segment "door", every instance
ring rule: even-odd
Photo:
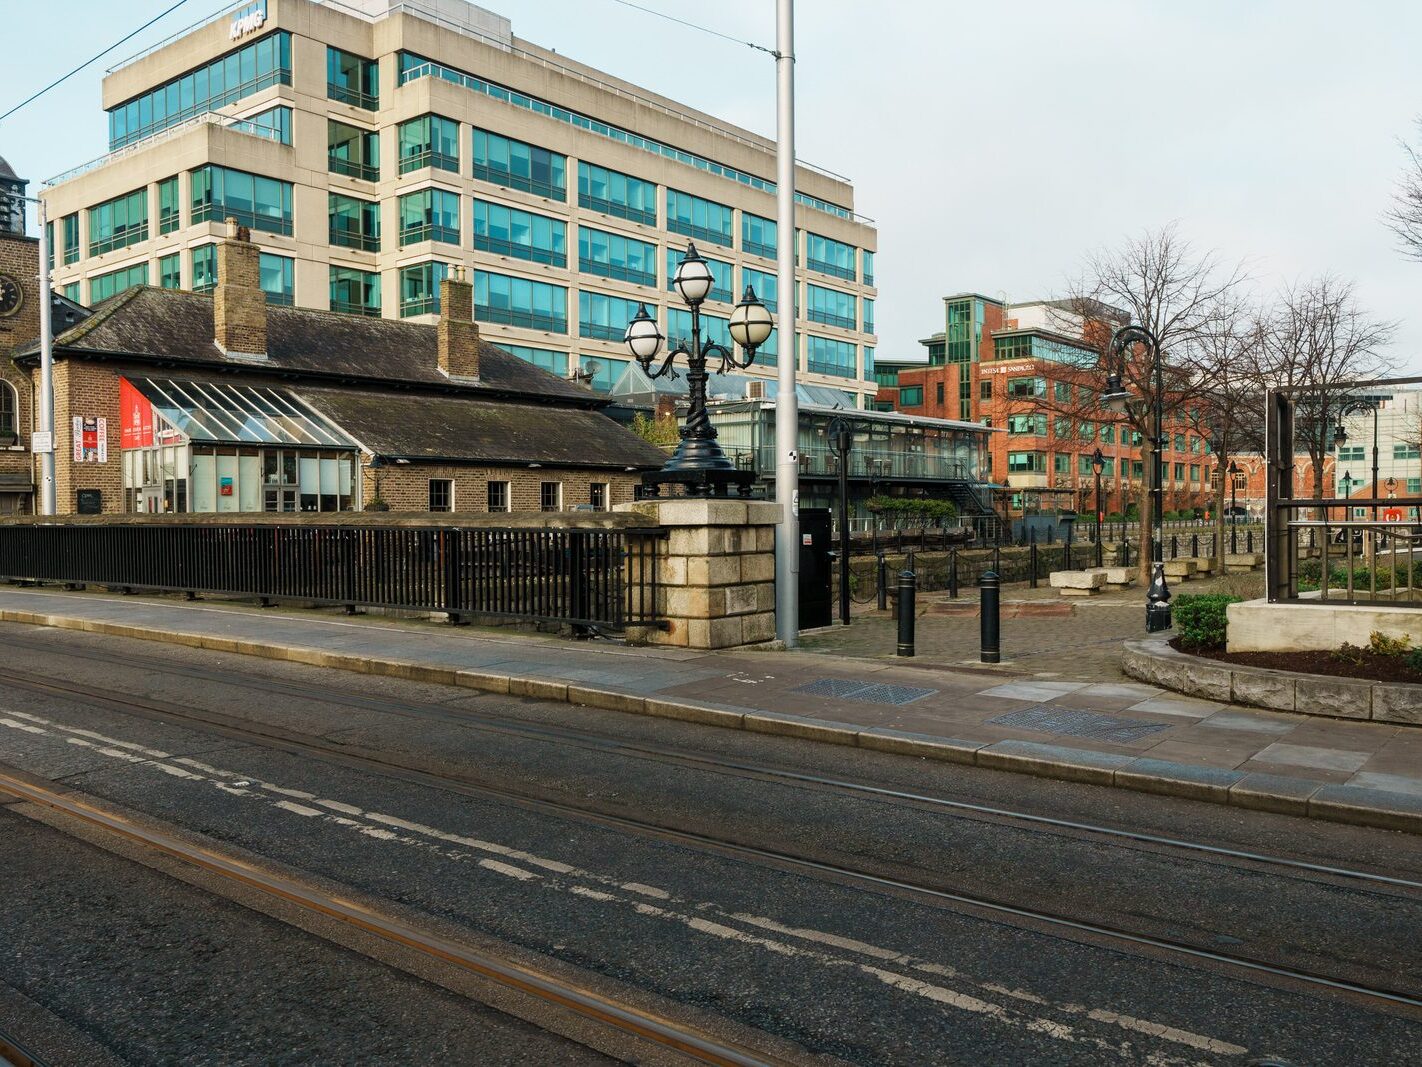
[[[831,529],[830,510],[826,508],[802,508],[800,512],[800,527],[801,539],[799,585],[800,603],[799,630],[805,630],[831,625],[833,607],[831,589]]]

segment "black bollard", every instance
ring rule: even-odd
[[[898,575],[898,636],[897,655],[901,657],[913,657],[915,653],[915,576],[912,570],[905,569]]]
[[[1029,588],[1034,589],[1038,588],[1038,547],[1034,536],[1029,546]]]
[[[995,571],[987,571],[980,578],[980,622],[981,640],[980,660],[984,663],[1000,663],[1000,579]]]
[[[1171,553],[1170,558],[1173,560],[1178,558],[1178,539],[1176,535],[1172,534],[1170,543]]]
[[[951,599],[955,599],[959,596],[958,577],[958,571],[957,548],[950,550],[949,561],[948,592]]]
[[[888,574],[886,558],[883,552],[879,552],[877,556],[877,573],[876,577],[877,593],[877,609],[883,611],[887,609],[887,582]]]

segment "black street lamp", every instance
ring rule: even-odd
[[[853,428],[847,420],[837,417],[830,422],[827,432],[829,443],[838,460],[839,517],[840,536],[839,565],[840,576],[839,595],[841,625],[848,625],[851,620],[850,558],[851,540],[849,525],[848,470],[854,435]]]
[[[625,342],[648,376],[653,379],[669,374],[675,377],[673,366],[676,355],[684,356],[688,366],[689,410],[677,450],[660,471],[644,475],[643,484],[649,495],[656,495],[662,485],[681,484],[688,495],[727,495],[732,486],[745,495],[756,475],[754,471],[739,471],[717,444],[717,432],[707,416],[707,357],[713,354],[721,358],[720,372],[748,368],[754,361],[757,348],[767,340],[774,327],[774,318],[748,285],[730,317],[728,330],[735,345],[745,351],[743,359],[720,344],[702,338],[699,309],[715,283],[708,265],[690,243],[674,275],[673,286],[691,310],[691,339],[680,339],[655,371],[651,367],[664,337],[643,303],[627,327]]]
[[[1152,580],[1147,592],[1147,631],[1155,633],[1172,627],[1170,593],[1166,580],[1163,561],[1164,403],[1164,373],[1159,343],[1155,335],[1142,326],[1131,325],[1117,330],[1111,344],[1112,365],[1101,402],[1109,410],[1124,414],[1134,397],[1123,388],[1126,363],[1126,349],[1133,344],[1146,345],[1150,360],[1148,374],[1154,377],[1155,395],[1152,407],[1151,438],[1153,453],[1150,488],[1152,507],[1151,555],[1153,566]]]
[[[1103,566],[1103,551],[1101,534],[1102,530],[1103,509],[1102,492],[1102,477],[1106,459],[1098,446],[1092,456],[1091,464],[1095,479],[1095,524],[1096,566]]]
[[[1237,508],[1237,477],[1242,471],[1232,459],[1227,471],[1230,479],[1230,499],[1231,551],[1237,553],[1237,531],[1236,527],[1238,519]]]
[[[1335,428],[1333,439],[1335,448],[1341,448],[1349,439],[1342,420],[1345,416],[1371,410],[1373,417],[1372,463],[1371,470],[1372,478],[1370,496],[1376,499],[1379,476],[1379,417],[1381,402],[1367,398],[1358,398],[1341,402],[1339,408],[1339,420]],[[1378,508],[1375,502],[1373,506],[1373,522],[1378,520]]]

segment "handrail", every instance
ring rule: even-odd
[[[224,115],[212,111],[208,111],[156,132],[142,139],[128,144],[46,180],[42,183],[45,188],[51,188],[119,159],[171,138],[201,125],[212,124],[251,135],[282,143],[279,131],[250,122],[247,118]]]

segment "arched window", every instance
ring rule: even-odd
[[[18,396],[14,386],[0,379],[0,447],[12,445],[18,442],[19,424]]]

